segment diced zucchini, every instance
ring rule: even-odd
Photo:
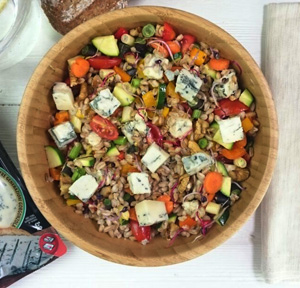
[[[107,36],[103,36],[97,37],[93,39],[92,40],[93,45],[101,52],[106,55],[111,56],[118,56],[119,54],[119,50],[116,39],[115,39],[114,35],[109,35]]]
[[[95,162],[95,158],[91,156],[82,156],[84,157],[77,158],[76,161],[79,161],[82,165],[83,166],[87,167],[91,167],[93,166]]]
[[[128,93],[128,92],[123,89],[123,87],[117,84],[114,88],[113,93],[114,96],[118,99],[122,106],[127,106],[131,104],[134,100],[134,97]]]
[[[202,73],[207,75],[214,79],[216,79],[216,73],[217,73],[216,71],[209,68],[208,64],[205,64],[203,67]]]
[[[80,178],[82,176],[86,174],[86,172],[84,168],[81,168],[77,167],[74,172],[72,176],[72,181],[74,182]]]
[[[78,157],[82,148],[82,144],[80,142],[76,142],[69,153],[68,157],[73,160]]]
[[[81,129],[82,123],[80,119],[81,118],[76,117],[78,116],[73,115],[70,117],[70,121],[74,127],[74,131],[77,133],[81,133]]]
[[[157,103],[157,109],[162,109],[164,106],[166,98],[166,85],[164,82],[163,84],[159,84],[158,94]]]
[[[216,164],[218,172],[220,172],[223,176],[227,177],[225,176],[228,176],[228,173],[225,166],[222,162],[218,161],[217,160]]]
[[[114,157],[114,156],[118,156],[120,153],[116,147],[111,147],[107,152],[107,156]]]
[[[49,166],[49,168],[54,168],[63,165],[64,161],[64,157],[61,152],[60,150],[55,147],[48,145],[49,146],[45,146],[45,150]]]
[[[71,177],[73,173],[71,168],[66,164],[68,163],[65,163],[62,169],[61,174],[61,175],[65,175]]]
[[[218,130],[215,135],[214,134],[213,141],[214,141],[219,144],[225,148],[229,150],[232,149],[234,143],[224,143],[222,138],[220,130]]]
[[[124,123],[132,120],[131,113],[132,115],[133,109],[133,108],[129,106],[125,106],[123,109],[122,114],[121,122]]]
[[[231,188],[231,194],[233,195],[237,195],[238,197],[241,193],[243,191],[234,183],[232,183]]]
[[[211,128],[214,134],[219,130],[219,126],[217,122],[215,122],[215,121],[211,123],[210,128],[210,130]]]
[[[220,190],[225,196],[230,197],[231,189],[231,177],[223,177],[223,179],[222,186]]]
[[[229,208],[227,208],[218,220],[217,223],[222,226],[224,226],[226,223],[230,215],[230,213]]]
[[[209,202],[207,206],[206,207],[206,212],[212,214],[217,215],[219,213],[221,206],[222,205],[213,202]]]
[[[119,136],[116,140],[112,141],[115,143],[113,144],[121,145],[125,145],[127,142],[127,138],[124,136]]]
[[[177,215],[173,213],[169,215],[169,217],[168,222],[171,223],[175,223],[177,218]]]
[[[250,107],[254,100],[254,98],[250,91],[247,89],[245,89],[242,93],[239,98],[239,101],[246,105],[246,106]]]

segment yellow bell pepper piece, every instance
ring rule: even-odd
[[[163,117],[166,118],[167,117],[169,112],[169,108],[168,107],[164,107],[162,113]]]
[[[193,48],[190,53],[190,56],[192,60],[196,57],[196,59],[194,61],[195,64],[199,66],[203,64],[206,59],[207,55],[207,54],[202,51],[201,50],[197,48]]]
[[[180,99],[180,95],[176,92],[175,91],[175,86],[174,82],[169,82],[166,89],[166,95],[171,97],[173,98]]]
[[[84,117],[84,113],[83,115],[80,109],[78,109],[75,116],[81,119],[85,118]]]
[[[67,199],[66,203],[67,203],[68,206],[70,206],[77,205],[75,204],[82,202],[78,199]]]
[[[125,220],[128,220],[130,215],[128,210],[127,212],[126,210],[126,212],[121,213],[121,218]]]
[[[246,133],[251,130],[254,126],[250,119],[246,117],[247,118],[243,119],[242,124],[243,129],[245,133]]]
[[[153,91],[150,91],[148,92],[142,96],[146,108],[156,107],[157,102],[154,96]]]
[[[144,78],[142,79],[146,78],[146,77],[143,72],[143,68],[142,68],[144,63],[144,59],[143,59],[139,61],[137,67],[137,74],[138,78]]]

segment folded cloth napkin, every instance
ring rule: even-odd
[[[300,281],[300,31],[300,3],[290,3],[288,4],[270,4],[265,7],[265,16],[264,20],[265,36],[262,40],[263,44],[262,65],[264,73],[269,83],[274,98],[278,116],[279,130],[279,151],[277,163],[270,187],[262,204],[262,269],[268,282],[273,283],[284,281]]]

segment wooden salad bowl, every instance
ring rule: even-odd
[[[277,118],[273,100],[267,83],[260,69],[253,59],[240,43],[222,29],[202,18],[186,12],[169,8],[146,6],[148,7],[135,7],[114,11],[97,17],[77,27],[62,38],[44,57],[33,74],[26,88],[19,113],[17,132],[17,140],[18,154],[21,170],[27,186],[34,201],[45,217],[61,234],[73,243],[88,252],[104,259],[123,264],[137,266],[159,266],[179,263],[202,255],[222,244],[241,228],[254,212],[262,200],[269,185],[276,161],[278,138]],[[50,127],[49,116],[55,112],[55,106],[51,96],[52,87],[56,81],[63,81],[67,65],[66,60],[78,54],[81,50],[93,37],[112,34],[121,25],[127,28],[132,28],[149,23],[161,23],[165,21],[169,22],[179,33],[188,33],[196,36],[200,40],[220,50],[223,57],[237,61],[242,68],[240,86],[248,88],[255,96],[257,103],[257,113],[261,126],[255,144],[255,155],[251,162],[251,176],[245,183],[246,189],[242,194],[241,199],[231,207],[231,215],[225,226],[214,225],[207,235],[200,241],[193,242],[193,238],[178,237],[172,246],[168,247],[169,242],[159,237],[153,239],[149,244],[144,246],[136,242],[120,239],[110,238],[107,234],[98,232],[95,222],[75,213],[72,208],[67,206],[64,199],[59,194],[58,184],[45,182],[45,175],[48,171],[48,165],[44,149],[45,145],[49,144],[49,136],[47,131]]]

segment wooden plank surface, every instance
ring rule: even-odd
[[[111,263],[95,257],[74,246],[66,240],[68,251],[67,255],[16,283],[11,287],[79,287],[83,286],[88,287],[183,287],[187,286],[208,287],[269,287],[264,281],[260,267],[261,263],[260,244],[261,233],[260,228],[260,210],[255,214],[237,234],[217,249],[199,258],[184,263],[171,266],[156,268],[141,268],[129,267]],[[207,19],[218,25],[234,36],[250,53],[259,65],[260,63],[263,16],[263,5],[272,2],[293,2],[295,1],[243,0],[193,0],[177,1],[163,0],[158,1],[152,0],[130,0],[130,5],[152,5],[169,6],[191,12]],[[27,82],[35,67],[45,53],[61,36],[55,32],[43,15],[42,22],[42,27],[38,43],[29,56],[23,61],[10,69],[0,72],[0,138],[12,159],[17,164],[15,140],[16,122],[20,101]],[[278,284],[271,287],[291,287],[284,284]]]

